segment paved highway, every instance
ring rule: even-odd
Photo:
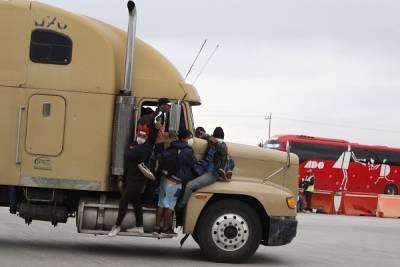
[[[35,221],[29,226],[25,225],[24,220],[14,215],[9,215],[7,209],[0,207],[0,266],[49,266],[53,267],[74,266],[161,266],[165,267],[180,266],[215,266],[215,264],[204,260],[196,243],[190,237],[181,250],[179,246],[179,239],[161,240],[141,238],[121,237],[110,238],[103,236],[83,235],[76,232],[74,218],[66,224],[61,224],[55,228],[46,222]],[[286,246],[278,247],[267,247],[261,246],[253,257],[241,266],[386,266],[399,266],[400,258],[400,219],[385,219],[370,217],[335,216],[315,214],[301,214],[297,217],[299,221],[298,234],[292,243]]]

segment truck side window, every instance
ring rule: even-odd
[[[31,61],[37,63],[50,64],[63,65],[67,65],[71,62],[72,56],[72,40],[67,36],[63,34],[56,32],[47,30],[37,29],[32,31],[31,37],[30,52],[30,57]]]
[[[143,117],[143,116],[148,114],[151,113],[156,110],[157,106],[157,102],[146,101],[142,103],[141,106],[140,110],[141,110],[139,118]],[[183,130],[188,128],[186,125],[186,112],[184,107],[182,104],[181,113],[181,114],[179,126],[179,130]],[[166,129],[168,129],[169,122],[167,119]]]

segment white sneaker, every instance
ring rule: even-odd
[[[144,234],[144,232],[143,227],[133,227],[125,230],[128,232],[133,233]]]
[[[121,227],[116,225],[114,225],[111,230],[108,234],[109,237],[113,237],[117,235],[121,230]]]

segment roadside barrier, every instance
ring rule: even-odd
[[[312,208],[318,210],[316,211],[320,213],[331,214],[335,214],[336,212],[334,204],[334,192],[330,191],[320,190],[315,190],[313,194],[311,204],[312,204]],[[303,197],[304,203],[305,207],[306,206],[306,202],[303,190],[300,190],[299,193]]]
[[[389,195],[379,194],[378,197],[377,211],[376,215],[380,217],[389,218],[400,218],[400,196],[398,195]]]
[[[351,193],[343,192],[342,194],[340,206],[338,212],[338,214],[359,216],[360,215],[372,216],[376,216],[378,197],[376,194]]]

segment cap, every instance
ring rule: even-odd
[[[149,130],[148,126],[146,125],[139,124],[137,128],[137,132],[138,136],[139,134],[143,136],[148,136],[150,131]]]

